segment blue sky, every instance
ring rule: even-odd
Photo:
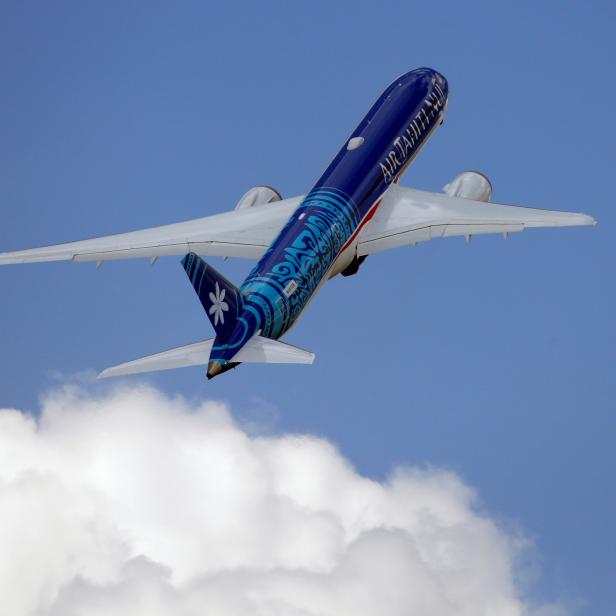
[[[380,479],[396,464],[436,465],[453,469],[478,490],[483,507],[508,527],[521,528],[536,543],[541,575],[532,588],[536,596],[577,606],[580,613],[603,614],[616,602],[615,452],[614,201],[612,193],[616,91],[613,80],[615,10],[611,3],[417,3],[252,3],[211,6],[204,3],[66,2],[27,4],[5,0],[0,11],[0,249],[9,250],[100,235],[198,217],[230,209],[249,187],[265,182],[289,197],[307,191],[376,97],[394,77],[414,67],[429,65],[449,78],[450,97],[447,121],[405,176],[403,184],[437,191],[463,169],[480,169],[493,180],[494,201],[591,213],[600,223],[595,229],[533,230],[511,236],[437,241],[368,258],[357,276],[331,282],[287,339],[318,354],[314,367],[244,367],[209,383],[200,368],[153,375],[150,380],[166,392],[228,400],[244,418],[271,422],[275,431],[310,431],[332,439],[361,472]],[[0,405],[36,410],[39,396],[60,378],[210,336],[210,326],[176,258],[150,266],[146,261],[107,263],[97,272],[92,264],[54,263],[1,269]],[[250,261],[214,262],[235,283],[249,273]]]

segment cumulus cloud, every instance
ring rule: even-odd
[[[476,510],[474,492],[450,471],[397,468],[385,483],[361,477],[329,441],[307,435],[251,436],[236,423],[224,403],[190,403],[179,397],[171,398],[146,385],[110,390],[98,397],[76,387],[60,388],[44,400],[40,418],[12,409],[0,409],[0,592],[2,612],[14,616],[107,616],[145,614],[149,616],[239,616],[259,614],[292,616],[517,615],[529,613],[515,583],[515,561],[522,542],[506,534],[490,519]]]

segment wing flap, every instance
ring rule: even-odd
[[[202,365],[207,365],[214,338],[165,351],[124,363],[108,368],[100,373],[98,378],[106,378]],[[312,353],[285,343],[259,336],[255,336],[245,345],[233,359],[234,362],[251,363],[283,363],[312,364],[316,355]]]
[[[530,227],[554,227],[594,225],[596,220],[585,214],[544,210],[475,201],[393,185],[388,191],[374,217],[361,232],[358,243],[358,257],[407,244],[414,244],[436,238],[473,235],[478,234],[518,232]]]
[[[91,252],[78,252],[68,259],[78,262],[83,262],[132,259],[137,258],[147,258],[165,256],[179,256],[192,252],[201,256],[216,256],[258,259],[268,247],[266,243],[260,244],[254,243],[250,244],[239,242],[191,242],[163,245],[156,245],[144,247]],[[68,258],[63,256],[55,260],[64,260]]]

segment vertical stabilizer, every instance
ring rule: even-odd
[[[182,264],[218,337],[224,340],[226,332],[232,330],[242,309],[242,297],[239,289],[197,255],[189,252],[182,260]]]

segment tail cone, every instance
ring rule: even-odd
[[[213,378],[224,371],[224,366],[220,362],[214,361],[209,361],[207,369],[207,379],[209,380]]]
[[[210,380],[216,376],[234,368],[242,362],[232,362],[222,363],[218,361],[212,360],[208,362],[207,373],[206,375],[208,380]]]

